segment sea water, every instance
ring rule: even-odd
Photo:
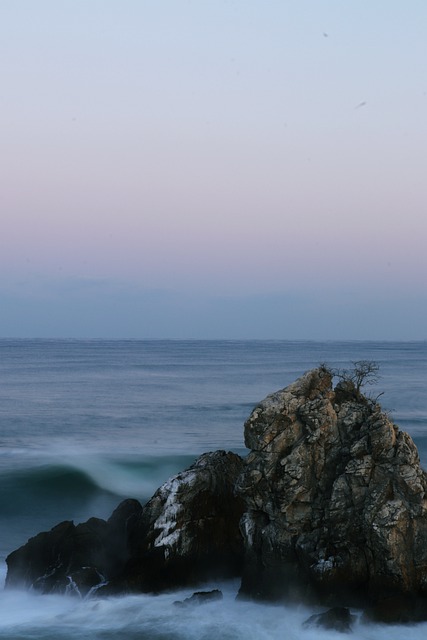
[[[3,590],[7,554],[26,542],[30,537],[66,519],[81,522],[92,516],[107,518],[124,497],[133,497],[145,502],[168,477],[190,465],[202,452],[223,449],[246,455],[242,426],[255,404],[321,362],[336,368],[350,368],[353,361],[370,360],[379,364],[381,377],[374,387],[365,389],[374,396],[383,392],[379,400],[398,425],[412,435],[418,447],[423,466],[427,468],[427,342],[182,341],[28,340],[0,340],[0,638],[5,640],[46,639],[207,640],[261,640],[331,638],[337,633],[304,628],[301,623],[314,612],[303,606],[277,606],[236,601],[238,581],[204,585],[198,588],[221,588],[225,599],[187,608],[178,608],[173,603],[192,594],[188,589],[159,595],[138,595],[83,600],[70,596],[45,596],[21,590]],[[353,635],[362,639],[421,639],[427,633],[427,624],[385,626],[366,623],[358,616]]]

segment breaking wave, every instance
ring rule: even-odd
[[[25,504],[64,500],[81,502],[92,498],[98,494],[109,494],[118,498],[134,497],[142,501],[149,499],[156,489],[171,476],[194,462],[194,456],[137,457],[126,457],[114,459],[80,455],[68,458],[61,463],[49,462],[14,471],[9,468],[7,473],[1,473],[0,508],[4,515],[20,511]]]

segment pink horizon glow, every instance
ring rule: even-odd
[[[427,146],[427,89],[424,72],[425,37],[420,26],[427,17],[427,7],[417,2],[405,7],[391,1],[386,7],[345,6],[332,0],[319,4],[313,0],[298,6],[241,2],[179,7],[169,0],[161,8],[129,0],[122,5],[78,1],[59,5],[51,0],[33,4],[6,4],[0,29],[5,57],[1,182],[0,292],[21,296],[40,290],[67,291],[71,282],[96,282],[105,287],[219,296],[286,295],[296,291],[310,299],[316,291],[334,292],[359,291],[387,296],[425,296],[426,234],[425,150]]]

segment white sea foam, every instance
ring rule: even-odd
[[[220,585],[224,594],[224,599],[186,607],[175,607],[174,602],[192,595],[190,591],[178,591],[157,596],[141,595],[100,599],[81,599],[68,596],[43,596],[21,591],[4,591],[0,593],[0,637],[10,640],[41,639],[55,636],[72,640],[97,636],[107,632],[110,639],[127,637],[144,639],[161,637],[182,640],[248,640],[329,640],[342,637],[338,632],[303,627],[303,623],[314,611],[302,605],[288,606],[278,606],[237,601],[235,597],[238,586],[236,582]],[[424,640],[427,629],[427,623],[409,626],[369,624],[363,622],[358,615],[352,636],[358,640],[402,640]],[[204,588],[217,588],[216,584]]]

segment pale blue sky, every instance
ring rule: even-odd
[[[365,2],[361,0],[223,1],[0,0],[1,104],[2,114],[0,184],[2,228],[0,239],[0,336],[204,338],[426,339],[426,286],[427,24],[427,4],[422,0]]]

